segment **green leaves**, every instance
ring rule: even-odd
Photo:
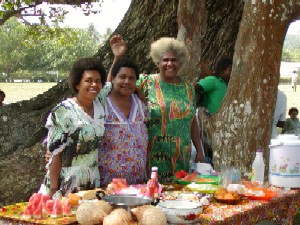
[[[47,76],[47,71],[60,71],[66,73],[68,73],[73,62],[77,59],[81,57],[91,56],[95,54],[98,49],[100,38],[101,37],[93,25],[91,25],[86,29],[78,29],[53,27],[36,25],[34,26],[26,26],[13,17],[0,27],[0,73],[13,74],[19,73],[21,71],[32,71],[27,74],[32,74],[40,71]]]

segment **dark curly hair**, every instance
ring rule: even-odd
[[[289,115],[290,115],[294,112],[298,113],[297,114],[297,116],[299,112],[297,108],[295,107],[293,107],[289,109],[288,114]]]
[[[134,61],[128,58],[123,58],[118,60],[117,60],[111,70],[111,74],[113,78],[115,78],[120,70],[120,69],[124,67],[131,68],[134,70],[136,77],[137,81],[139,78],[139,69],[137,65],[136,65]]]
[[[101,76],[101,81],[103,85],[106,81],[107,74],[106,71],[103,66],[101,61],[99,59],[92,57],[89,58],[81,58],[76,61],[73,65],[69,74],[69,84],[72,91],[72,92],[77,94],[78,92],[77,88],[76,87],[80,82],[82,78],[84,71],[89,70],[95,70],[99,72]]]

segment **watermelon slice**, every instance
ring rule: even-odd
[[[51,218],[58,218],[63,216],[63,208],[62,203],[58,200],[54,200],[53,210],[52,211],[50,215]]]
[[[64,216],[68,216],[72,215],[71,210],[70,203],[69,205],[69,201],[67,198],[66,200],[63,207],[63,212]]]
[[[29,203],[26,207],[23,213],[23,218],[29,219],[32,218],[33,214],[32,204]]]
[[[29,198],[29,202],[33,202],[33,201],[35,198],[36,193],[35,193]]]
[[[46,212],[49,216],[52,212],[55,200],[48,200],[46,203],[45,207],[46,211]]]
[[[41,219],[42,217],[42,210],[43,206],[41,205],[44,203],[41,202],[33,213],[33,218],[37,219]]]

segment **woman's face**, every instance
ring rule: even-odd
[[[78,91],[78,96],[80,96],[83,98],[87,99],[94,100],[99,93],[102,88],[101,76],[98,70],[87,70],[85,71],[84,71],[80,82],[76,87]]]
[[[136,86],[136,75],[134,69],[126,67],[122,67],[114,78],[112,79],[113,89],[117,94],[124,96],[129,96],[134,93]]]
[[[173,82],[176,78],[177,79],[179,68],[180,70],[180,63],[174,51],[167,51],[162,57],[158,65],[160,71],[160,75],[163,80],[167,82],[169,81]]]

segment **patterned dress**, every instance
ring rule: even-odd
[[[158,75],[145,75],[140,77],[139,83],[141,89],[145,94],[148,101],[149,113],[148,128],[149,142],[148,151],[150,151],[150,167],[157,166],[160,182],[170,182],[175,172],[182,169],[188,172],[189,166],[189,162],[191,151],[191,123],[196,111],[195,100],[195,94],[193,86],[181,79],[181,84],[176,84],[168,83],[161,80]]]
[[[112,101],[108,95],[105,105],[105,132],[103,138],[102,144],[99,150],[99,169],[101,176],[101,186],[104,187],[111,182],[113,178],[125,178],[128,184],[139,184],[146,181],[146,171],[148,135],[147,132],[146,122],[148,115],[146,106],[134,93],[131,97],[132,104],[128,120],[119,109]]]
[[[63,195],[66,195],[70,192],[75,192],[73,191],[92,189],[100,186],[100,178],[98,168],[98,149],[100,145],[104,131],[104,110],[100,98],[96,98],[93,103],[94,105],[94,118],[92,118],[72,99],[65,100],[56,106],[51,112],[47,120],[46,126],[49,130],[47,140],[47,148],[52,152],[52,156],[62,152],[62,167],[60,177],[60,189]],[[42,186],[42,191],[45,192],[49,191],[50,183],[49,169],[45,178],[45,182]],[[48,168],[53,159],[51,158],[46,168]]]

